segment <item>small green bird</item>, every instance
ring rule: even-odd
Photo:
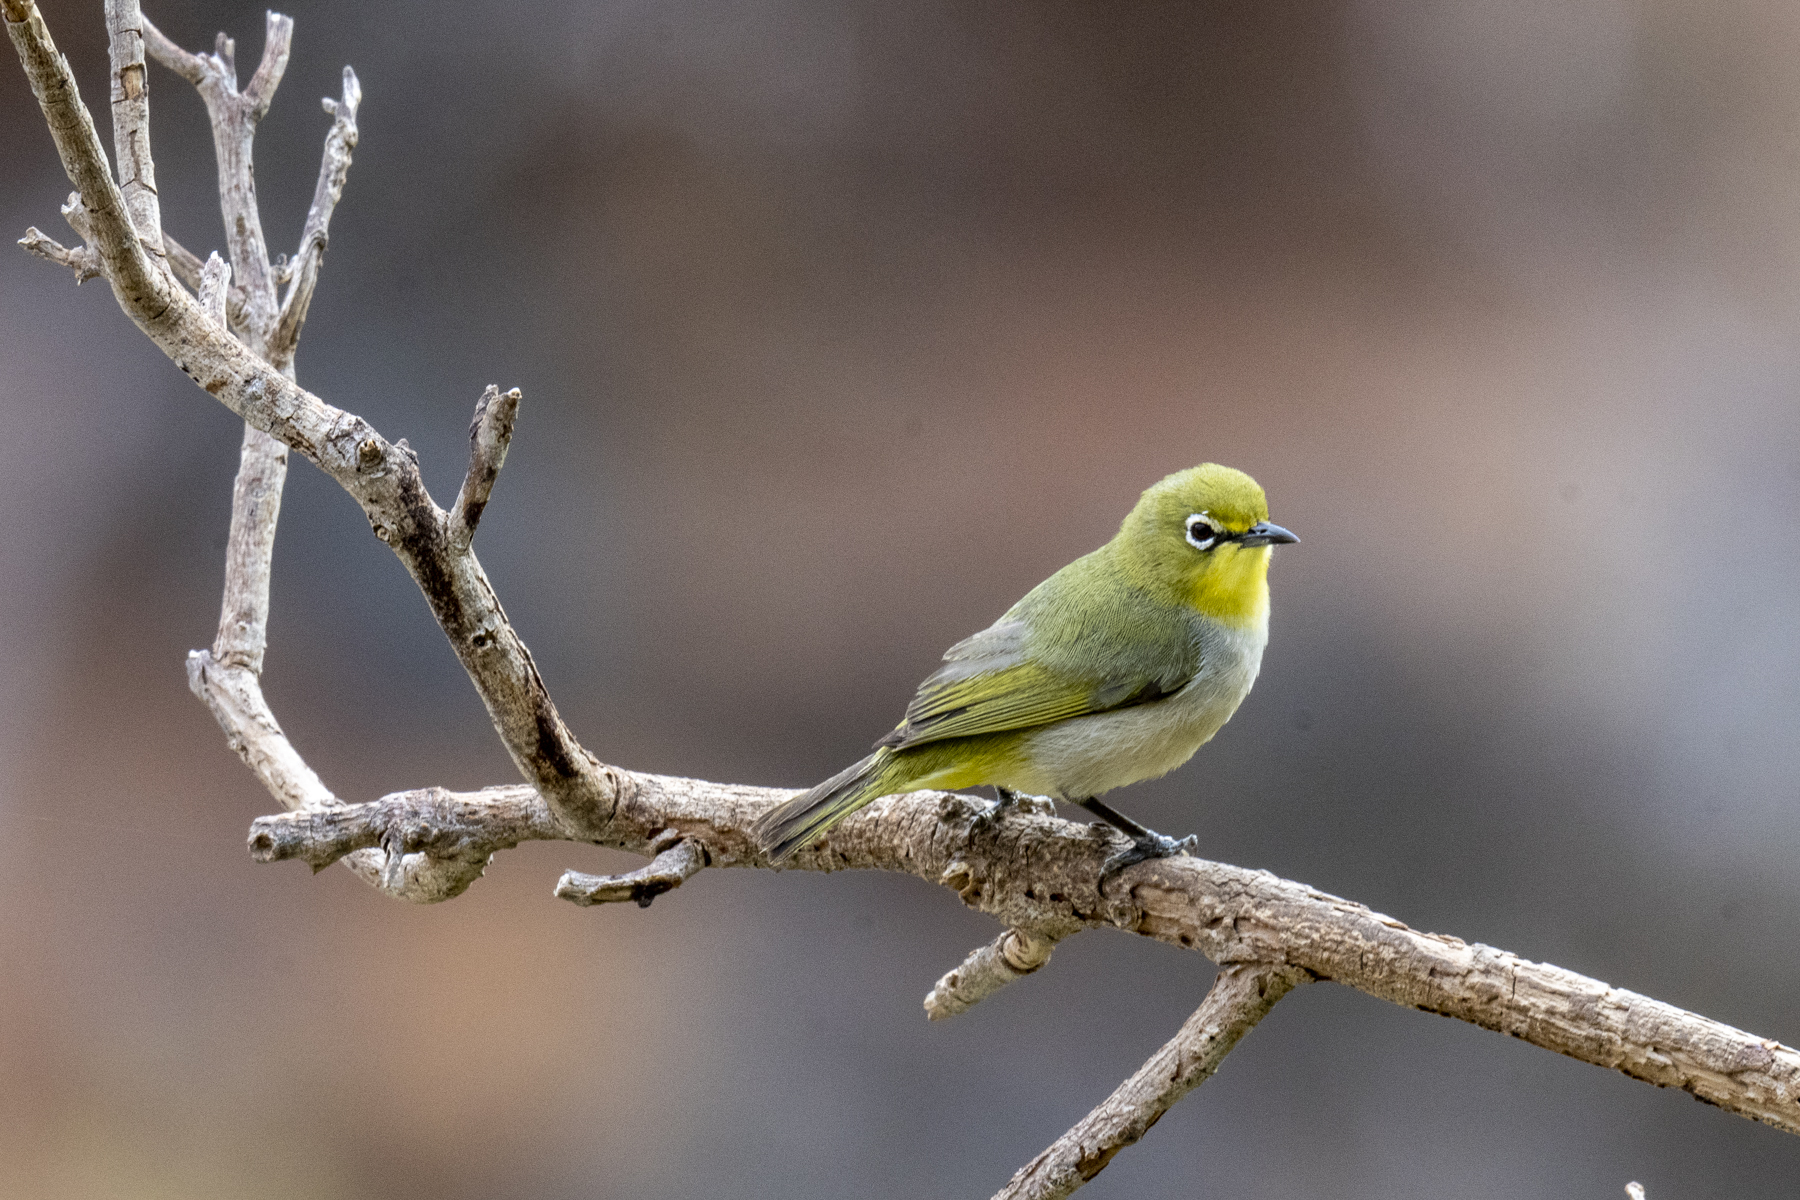
[[[1102,879],[1135,862],[1184,852],[1193,845],[1151,831],[1096,799],[1111,789],[1166,774],[1187,760],[1229,720],[1257,677],[1267,637],[1270,546],[1300,540],[1269,520],[1265,493],[1241,471],[1209,463],[1170,475],[1145,491],[1110,542],[1066,566],[1029,592],[993,625],[949,648],[942,667],[922,682],[900,725],[876,744],[875,753],[759,818],[753,833],[763,850],[779,862],[879,796],[918,790],[996,786],[1000,810],[1024,791],[1078,804],[1122,830],[1133,842],[1106,862]]]

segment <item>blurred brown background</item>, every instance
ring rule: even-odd
[[[1580,970],[1791,1043],[1800,1040],[1800,359],[1800,8],[1780,0],[1106,4],[664,0],[494,6],[409,1],[298,5],[294,61],[257,145],[265,221],[277,249],[297,239],[342,63],[364,80],[363,137],[298,365],[302,382],[415,445],[439,497],[453,494],[482,385],[522,386],[526,407],[478,548],[568,718],[596,753],[632,767],[798,787],[840,768],[889,725],[943,648],[1109,533],[1144,485],[1206,458],[1250,470],[1306,543],[1277,556],[1273,644],[1240,716],[1186,769],[1117,802],[1216,857],[1298,878],[1411,921]],[[616,869],[628,860],[561,844],[507,853],[465,898],[429,909],[384,902],[344,872],[251,864],[247,821],[270,807],[184,684],[183,653],[211,641],[239,426],[132,330],[102,289],[9,250],[0,272],[0,1195],[27,1197],[899,1197],[987,1195],[1168,1037],[1208,983],[1203,959],[1125,935],[1079,937],[1042,974],[945,1026],[922,1019],[923,992],[992,926],[910,878],[709,872],[651,909],[578,910],[549,896],[561,868]],[[1610,1197],[1792,1196],[1800,1140],[1494,1035],[1321,985],[1298,995],[1084,1196]],[[289,733],[339,795],[504,781],[511,771],[414,588],[336,487],[297,466],[278,544],[268,692]],[[154,68],[153,125],[168,227],[200,253],[221,244],[204,113],[188,85]],[[0,73],[0,231],[52,231],[68,185],[11,55]],[[261,47],[259,7],[168,2],[147,11],[184,45],[232,31],[246,77]],[[45,11],[106,126],[101,5],[57,2]]]

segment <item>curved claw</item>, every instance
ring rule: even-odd
[[[997,798],[992,804],[972,818],[970,826],[971,833],[987,831],[1004,817],[1007,812],[1016,809],[1023,812],[1051,816],[1054,812],[1054,802],[1045,797],[1022,792],[996,785],[995,790]]]
[[[1131,865],[1153,859],[1179,856],[1190,852],[1197,847],[1197,838],[1194,834],[1178,840],[1146,829],[1144,836],[1134,839],[1131,845],[1109,857],[1103,864],[1096,886],[1102,890],[1110,878]]]
[[[1018,801],[1019,794],[1003,787],[996,787],[997,798],[993,803],[973,817],[970,823],[970,833],[985,832],[1000,820],[1004,813]]]

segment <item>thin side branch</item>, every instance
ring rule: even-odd
[[[238,74],[235,59],[235,41],[222,31],[215,34],[215,44],[214,59],[222,66],[225,76],[233,88],[237,87]]]
[[[266,645],[273,542],[279,515],[287,462],[287,447],[261,431],[247,426],[240,454],[240,468],[234,484],[232,525],[227,540],[226,567],[219,630],[211,652],[215,661],[225,667],[245,669],[260,677]]]
[[[229,267],[214,251],[202,267],[197,296],[202,309],[219,325],[224,326],[227,320],[226,310],[230,271]]]
[[[191,651],[187,659],[190,688],[207,706],[226,735],[227,743],[279,803],[291,810],[341,809],[343,805],[289,741],[266,700],[260,684],[266,641],[273,545],[287,466],[288,446],[246,424],[234,490],[219,629],[212,649]],[[409,898],[447,898],[463,889],[445,881],[459,876],[455,867],[441,869],[418,858],[405,870],[381,848],[357,848],[343,860],[361,879],[394,895]],[[203,270],[201,303],[222,333],[224,326],[217,319],[223,308],[207,276],[223,281],[228,269],[214,253]]]
[[[459,555],[467,552],[498,475],[503,466],[514,428],[522,393],[515,387],[502,395],[496,385],[489,385],[478,403],[469,431],[471,444],[470,465],[448,518],[449,539],[452,550]]]
[[[1304,972],[1262,964],[1233,964],[1222,967],[1205,999],[1174,1036],[1096,1108],[1022,1169],[994,1196],[994,1200],[1062,1200],[1098,1174],[1119,1151],[1141,1139],[1171,1106],[1217,1071],[1221,1061],[1283,996],[1306,977]]]
[[[672,891],[707,865],[707,853],[699,842],[683,839],[671,829],[653,841],[651,847],[664,846],[645,867],[621,875],[597,876],[568,870],[560,879],[553,894],[583,907],[629,901],[648,908],[656,896]]]
[[[78,285],[89,279],[101,277],[102,271],[98,253],[86,245],[66,248],[34,227],[29,227],[24,236],[17,243],[29,252],[51,262],[69,269],[75,274],[75,280]]]
[[[267,113],[289,61],[293,23],[291,18],[270,10],[266,14],[264,50],[257,68],[243,93],[252,121],[257,123]],[[236,69],[235,62],[230,60],[232,41],[220,34],[229,71],[235,86]]]
[[[959,966],[939,979],[923,1002],[928,1020],[942,1020],[965,1012],[976,1004],[1014,982],[1037,971],[1049,961],[1055,944],[1053,940],[1018,929],[1008,929],[993,941],[970,953]]]
[[[235,485],[219,629],[212,648],[189,655],[190,687],[206,702],[233,748],[280,804],[303,812],[341,805],[288,739],[265,699],[260,682],[266,644],[273,545],[287,469],[288,446],[247,423]],[[264,55],[247,91],[238,94],[234,43],[221,33],[212,56],[193,55],[177,47],[148,22],[142,22],[149,53],[196,85],[207,105],[219,161],[219,187],[230,252],[250,286],[226,286],[233,272],[214,254],[205,265],[169,238],[171,269],[199,293],[199,304],[213,325],[211,336],[235,346],[226,318],[289,379],[300,326],[295,321],[277,347],[270,346],[275,309],[274,281],[263,242],[252,168],[254,126],[265,112],[288,62],[292,21],[271,11],[267,17]],[[392,894],[444,898],[467,886],[467,863],[436,863],[417,853],[409,858],[375,846],[354,850],[345,861],[359,876]],[[333,202],[342,187],[342,169],[337,170]]]
[[[359,140],[357,113],[362,97],[361,86],[352,68],[344,67],[341,98],[335,101],[328,97],[322,100],[325,111],[334,117],[332,128],[327,134],[320,173],[297,253],[291,265],[291,281],[268,344],[268,357],[278,365],[291,362],[316,287],[328,241],[329,223],[346,183],[353,151]]]
[[[227,735],[228,744],[271,794],[287,808],[300,809],[342,806],[342,802],[328,789],[289,742],[264,700],[256,674],[246,667],[222,664],[210,650],[190,651],[187,663],[190,689],[205,702]]]
[[[195,254],[184,247],[171,235],[165,231],[163,236],[168,265],[176,278],[198,295],[202,284],[203,263]],[[232,326],[241,326],[245,305],[245,296],[242,288],[233,284],[227,292],[227,317]]]
[[[225,734],[229,745],[274,798],[287,808],[299,810],[341,809],[345,807],[292,746],[264,698],[257,672],[247,665],[221,663],[209,649],[189,653],[187,664],[190,689],[206,704]],[[360,849],[343,857],[347,866],[365,881],[395,895],[412,896],[406,886],[394,887],[381,849]],[[267,437],[247,428],[245,458],[260,457],[261,446],[252,447],[249,436]],[[231,540],[234,549],[241,545],[243,533],[235,508]],[[243,491],[249,474],[252,488],[261,468],[239,474],[238,488]],[[234,593],[228,584],[226,604],[230,609]],[[229,631],[222,627],[219,640],[227,641]]]
[[[70,66],[57,50],[34,4],[27,0],[0,0],[0,12],[58,149],[64,169],[79,194],[82,209],[90,224],[84,236],[99,256],[105,274],[123,308],[141,327],[162,317],[168,307],[166,275],[140,242],[88,109],[81,100]]]
[[[202,83],[209,75],[209,65],[201,56],[191,54],[166,37],[148,18],[141,18],[140,27],[148,56],[196,86]]]

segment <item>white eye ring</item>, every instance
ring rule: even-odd
[[[1191,515],[1186,522],[1186,540],[1198,550],[1210,550],[1216,544],[1219,534],[1217,528],[1205,513]]]

